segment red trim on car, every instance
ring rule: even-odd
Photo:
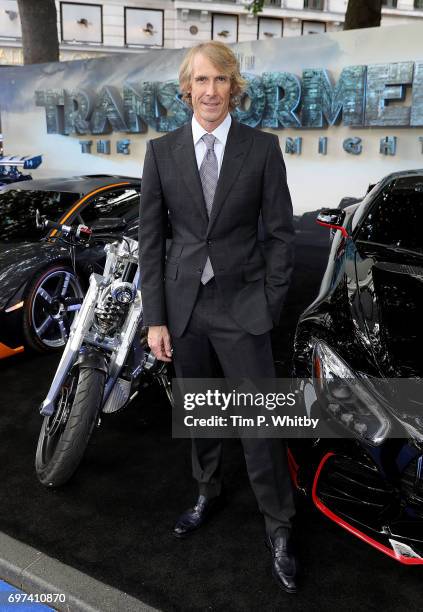
[[[407,557],[397,553],[392,549],[377,541],[350,524],[330,510],[318,497],[316,493],[318,480],[322,469],[329,458],[336,454],[333,452],[327,452],[320,462],[314,478],[312,490],[312,498],[314,503],[319,510],[329,518],[348,531],[365,542],[394,559],[406,565],[418,565],[423,564],[423,558]]]
[[[348,233],[345,227],[323,222],[319,220],[315,221],[320,225],[326,227],[328,227],[332,229],[341,231],[342,235],[346,238],[348,237]]]

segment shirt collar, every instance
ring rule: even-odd
[[[232,120],[231,115],[228,113],[224,120],[216,129],[211,132],[222,145],[225,146]],[[195,146],[202,137],[202,136],[208,132],[199,124],[194,115],[192,117],[192,130],[194,145]]]

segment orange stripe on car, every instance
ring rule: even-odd
[[[0,342],[0,359],[5,358],[10,356],[24,351],[24,346],[20,346],[15,348],[8,347],[8,346]]]
[[[5,309],[5,312],[8,313],[16,310],[23,307],[24,305],[24,301],[21,301],[16,304],[12,306]]]
[[[74,205],[59,221],[60,224],[64,224],[67,219],[85,202],[91,197],[96,194],[103,191],[109,190],[110,188],[122,186],[131,184],[128,182],[120,182],[122,183],[111,184],[97,189],[87,194],[79,200]],[[50,232],[49,237],[52,237],[56,235],[59,230],[55,229]]]

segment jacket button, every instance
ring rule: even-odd
[[[211,240],[207,240],[207,245],[210,246],[212,245],[212,241]]]
[[[201,268],[197,268],[197,273],[201,273],[202,271],[202,269]]]

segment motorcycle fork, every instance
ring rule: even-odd
[[[68,340],[49,390],[45,399],[40,406],[40,413],[44,416],[50,416],[54,413],[55,407],[55,402],[68,373],[75,362],[84,338],[85,333],[92,323],[96,304],[102,278],[99,274],[92,274],[90,278],[90,283],[89,288],[81,308],[78,312],[73,321],[71,327]]]

